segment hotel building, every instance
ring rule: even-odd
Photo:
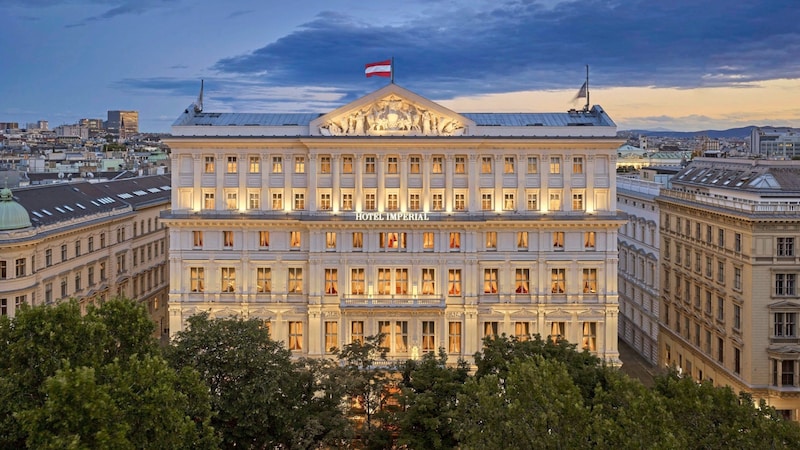
[[[797,328],[800,303],[797,281],[800,270],[798,243],[800,236],[800,164],[794,161],[741,160],[712,158],[698,158],[671,179],[671,189],[663,189],[656,200],[660,209],[661,259],[661,297],[660,362],[665,365],[675,365],[686,375],[751,393],[756,400],[763,399],[788,417],[797,420],[800,402],[800,335]]]
[[[93,183],[83,181],[0,190],[0,315],[14,316],[21,304],[37,305],[58,303],[72,298],[77,299],[85,312],[85,306],[119,295],[143,302],[157,325],[156,338],[167,337],[169,333],[166,311],[168,281],[167,260],[167,231],[159,217],[161,211],[168,210],[170,198],[170,176],[148,176]]]
[[[232,316],[263,319],[273,335],[298,355],[320,356],[366,336],[384,333],[390,358],[405,359],[443,348],[453,360],[472,357],[486,335],[560,336],[613,362],[617,362],[617,229],[626,221],[617,214],[615,188],[616,126],[601,107],[561,113],[459,114],[392,83],[364,97],[325,114],[258,114],[210,113],[191,106],[173,124],[171,137],[165,140],[172,149],[172,209],[161,217],[170,228],[170,333],[185,329],[189,316],[208,311],[212,317]]]

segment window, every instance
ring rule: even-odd
[[[320,166],[319,170],[321,174],[330,174],[331,172],[331,157],[327,155],[320,157]]]
[[[582,350],[595,351],[597,350],[596,342],[597,343],[597,322],[583,322],[582,345]]]
[[[365,159],[365,170],[364,170],[366,174],[372,174],[376,173],[376,160],[375,156],[366,156]]]
[[[207,210],[211,210],[215,209],[215,194],[212,192],[205,192],[204,195],[204,199],[203,208]]]
[[[283,169],[282,158],[281,156],[274,156],[272,159],[272,172],[275,173],[283,173]]]
[[[290,248],[293,249],[299,249],[301,246],[301,232],[299,231],[291,231],[290,234]]]
[[[353,162],[353,157],[349,155],[344,155],[346,156],[342,156],[342,173],[347,174],[352,174],[354,165]]]
[[[391,321],[378,321],[379,331],[382,335],[381,346],[389,349],[389,351],[397,353],[406,353],[408,350],[408,321],[395,321],[393,327]]]
[[[260,158],[257,156],[250,156],[249,159],[249,173],[260,173]]]
[[[436,351],[435,336],[435,321],[422,321],[422,351],[427,353]]]
[[[794,237],[777,237],[777,256],[794,256]]]
[[[432,173],[435,174],[442,174],[443,172],[443,167],[444,165],[442,156],[433,156],[432,159]]]
[[[100,248],[105,248],[106,244],[106,237],[105,233],[101,233],[100,236]]]
[[[325,346],[324,351],[328,353],[332,353],[338,346],[338,322],[332,321],[325,321]]]
[[[435,295],[436,292],[435,287],[435,269],[431,268],[422,268],[422,295]]]
[[[561,209],[561,197],[560,193],[550,193],[549,198],[549,210],[552,211],[560,211]]]
[[[465,211],[466,209],[466,195],[462,193],[456,193],[454,196],[454,210],[457,211]]]
[[[484,337],[494,338],[498,336],[498,322],[494,321],[488,321],[484,323],[484,328],[483,326],[484,333]]]
[[[282,193],[280,192],[273,192],[272,195],[272,209],[275,210],[283,210],[283,206]]]
[[[591,269],[585,267],[582,271],[582,281],[583,293],[590,294],[597,294],[597,269],[591,268]]]
[[[399,198],[398,194],[394,193],[391,193],[387,195],[387,203],[386,210],[389,211],[398,211],[399,209]]]
[[[228,156],[227,159],[226,173],[237,173],[238,169],[238,164],[237,157],[235,156]]]
[[[234,232],[232,231],[223,231],[223,246],[226,248],[232,248],[234,244]]]
[[[341,209],[345,211],[352,211],[353,209],[353,194],[349,193],[345,193],[343,194],[342,195],[342,200]]]
[[[76,291],[80,291],[82,288],[82,284],[81,273],[79,272],[75,274],[75,289]]]
[[[725,245],[725,230],[719,227],[718,232],[718,246],[720,247],[724,247]]]
[[[237,209],[238,207],[237,194],[236,192],[227,192],[226,195],[226,209],[231,210]]]
[[[506,174],[514,174],[515,172],[515,158],[512,156],[507,156],[505,157],[504,158],[504,168],[503,173]]]
[[[583,157],[574,157],[573,160],[573,174],[583,174],[584,172],[584,161]]]
[[[198,248],[202,247],[203,245],[203,232],[201,231],[194,231],[192,232],[193,240],[193,247]]]
[[[294,161],[294,173],[300,174],[305,173],[305,157],[303,156],[295,156]]]
[[[538,206],[538,195],[535,193],[527,193],[527,210],[532,211],[536,211],[539,209]]]
[[[596,232],[590,231],[592,232],[585,232],[584,235],[584,248],[588,250],[594,250],[596,247]]]
[[[739,233],[735,233],[734,238],[734,248],[735,252],[740,253],[742,249],[742,235]]]
[[[272,279],[271,268],[257,268],[256,275],[256,285],[258,293],[271,293],[272,289]]]
[[[303,269],[301,268],[290,267],[288,270],[288,294],[303,294]]]
[[[331,194],[329,193],[323,193],[321,194],[320,195],[320,200],[319,209],[322,210],[331,210],[332,208]]]
[[[720,283],[724,283],[725,267],[725,263],[722,261],[718,261],[717,281]]]
[[[538,158],[536,157],[528,157],[527,160],[527,173],[530,174],[537,174],[538,172]]]
[[[795,295],[795,288],[796,274],[779,273],[775,275],[775,296],[791,296]]]
[[[490,193],[485,193],[481,194],[481,209],[485,211],[488,210],[493,210],[492,194]]]
[[[303,348],[303,323],[298,321],[288,321],[289,329],[289,350],[294,351],[301,351]]]
[[[529,340],[530,334],[530,326],[529,322],[515,322],[514,326],[515,328],[514,332],[514,336],[520,341],[525,341]]]
[[[498,294],[498,269],[494,268],[488,268],[484,270],[484,274],[483,293],[488,294]]]
[[[215,172],[215,161],[213,156],[205,156],[204,159],[204,173],[206,173],[210,174]]]
[[[719,363],[724,363],[724,342],[723,338],[719,337],[717,339],[717,359]]]
[[[797,338],[797,330],[796,326],[797,320],[797,313],[793,312],[776,312],[774,315],[774,338]]]
[[[461,353],[462,330],[462,326],[461,322],[454,322],[450,321],[452,322],[448,322],[448,353]]]
[[[409,167],[409,172],[412,174],[419,174],[421,173],[420,158],[419,156],[410,156],[409,161],[410,166]]]
[[[555,344],[559,340],[564,338],[565,334],[565,322],[551,322],[551,328],[549,337]]]
[[[495,250],[497,247],[497,233],[493,231],[490,231],[485,233],[485,245],[487,250]]]
[[[68,282],[66,278],[62,278],[60,284],[61,299],[67,297],[68,289]]]
[[[99,273],[100,281],[105,281],[106,279],[106,263],[104,262],[100,262],[99,265],[99,269],[100,267]]]
[[[564,247],[565,239],[565,232],[553,232],[552,237],[552,242],[553,250],[558,251],[563,251]]]
[[[61,261],[63,262],[67,260],[68,258],[67,250],[67,246],[66,244],[62,244],[61,247]],[[119,233],[118,236],[119,238]]]
[[[435,211],[440,211],[444,210],[443,194],[439,193],[435,193],[432,197],[432,210]]]
[[[365,200],[364,209],[368,211],[372,211],[376,210],[376,194],[372,193],[368,193],[366,194],[365,195]]]
[[[423,232],[423,249],[427,251],[433,250],[434,248],[434,233],[432,232]]]
[[[712,242],[712,227],[711,225],[707,225],[706,228],[706,242],[709,244],[713,243]]]
[[[335,250],[336,248],[336,236],[337,236],[336,232],[326,232],[325,235],[325,241],[326,249],[329,250]]]
[[[565,269],[561,268],[551,269],[551,293],[556,294],[565,294]]]
[[[45,252],[45,259],[46,267],[48,267],[52,266],[53,262],[52,261],[52,249],[47,249]],[[0,279],[2,279],[6,278],[6,274],[5,261],[0,261]]]
[[[453,296],[461,296],[461,269],[448,269],[448,295]]]
[[[235,268],[231,267],[222,267],[221,270],[221,291],[225,293],[230,293],[235,292],[236,287],[236,283]]]
[[[87,270],[87,274],[88,284],[91,288],[95,283],[95,267],[93,266],[89,266]]]
[[[248,209],[252,210],[256,210],[260,209],[260,194],[257,192],[250,192],[249,195]]]
[[[738,348],[734,347],[734,371],[737,375],[741,373],[741,350]]]
[[[81,240],[77,240],[75,243],[75,255],[76,257],[81,256],[82,252]]]
[[[734,315],[733,322],[733,328],[736,330],[741,330],[741,306],[739,305],[734,304],[733,309],[733,317]]]
[[[408,209],[411,211],[417,211],[421,210],[421,203],[420,194],[416,193],[411,193],[413,194],[409,194],[409,205]]]
[[[397,174],[399,173],[398,164],[398,157],[396,156],[388,156],[387,159],[386,173],[389,174]]]
[[[364,342],[364,321],[351,321],[351,342],[354,343],[358,342],[359,344]]]
[[[362,268],[353,268],[351,271],[351,295],[365,295],[365,270]]]
[[[525,268],[517,268],[515,271],[515,293],[520,294],[525,294],[529,293],[529,285],[530,281],[529,274],[529,269]]]
[[[725,317],[725,301],[723,297],[719,296],[717,298],[717,320],[722,321],[724,321]]]
[[[742,288],[742,269],[735,266],[734,271],[734,289],[739,290],[743,289]]]
[[[406,249],[406,233],[388,232],[379,234],[380,243],[379,241],[380,248],[393,249]]]
[[[325,269],[325,295],[338,295],[338,270],[334,268]]]
[[[461,233],[457,232],[450,232],[449,246],[450,250],[459,250],[461,245]]]
[[[559,157],[555,157],[555,156],[550,158],[550,174],[560,174],[561,172],[561,158]]]
[[[509,210],[514,210],[515,208],[515,197],[513,193],[504,193],[503,204],[503,209],[508,211]]]
[[[24,277],[26,273],[26,259],[24,258],[20,258],[15,260],[15,276],[18,277]]]
[[[294,210],[304,210],[305,208],[305,202],[304,193],[295,193],[294,196]]]
[[[528,251],[528,238],[529,233],[526,231],[516,232],[516,246],[519,251]]]
[[[205,288],[204,289],[205,284],[204,267],[190,267],[190,288],[191,292],[204,292]]]
[[[466,174],[466,157],[464,156],[456,156],[455,159],[455,169],[454,167],[455,174]]]
[[[363,247],[363,233],[361,232],[353,232],[352,237],[352,246],[354,250],[360,251]]]
[[[481,157],[481,173],[484,174],[491,174],[492,172],[492,157],[488,156],[485,156]]]

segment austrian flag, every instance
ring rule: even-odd
[[[385,77],[391,77],[392,67],[392,60],[386,60],[378,62],[370,63],[365,65],[365,71],[366,77],[378,76]]]

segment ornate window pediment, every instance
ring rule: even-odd
[[[458,136],[464,134],[471,121],[458,114],[395,85],[391,85],[321,117],[312,122],[312,129],[316,127],[321,135],[328,136]]]

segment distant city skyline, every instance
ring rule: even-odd
[[[656,0],[606,1],[450,1],[370,2],[309,0],[302,5],[239,0],[224,3],[207,1],[101,0],[1,0],[0,39],[8,49],[0,76],[0,122],[28,123],[46,119],[54,127],[87,118],[104,118],[108,110],[138,110],[142,132],[169,132],[171,123],[198,95],[201,79],[205,80],[205,110],[219,112],[327,112],[389,83],[387,78],[364,78],[364,64],[395,57],[395,83],[460,112],[559,111],[581,107],[584,99],[572,100],[585,79],[585,64],[590,65],[590,103],[602,105],[622,129],[691,131],[748,126],[800,126],[800,64],[794,56],[800,52],[800,33],[791,33],[800,14],[790,0],[771,1],[768,5],[733,4],[723,0],[661,2]]]

